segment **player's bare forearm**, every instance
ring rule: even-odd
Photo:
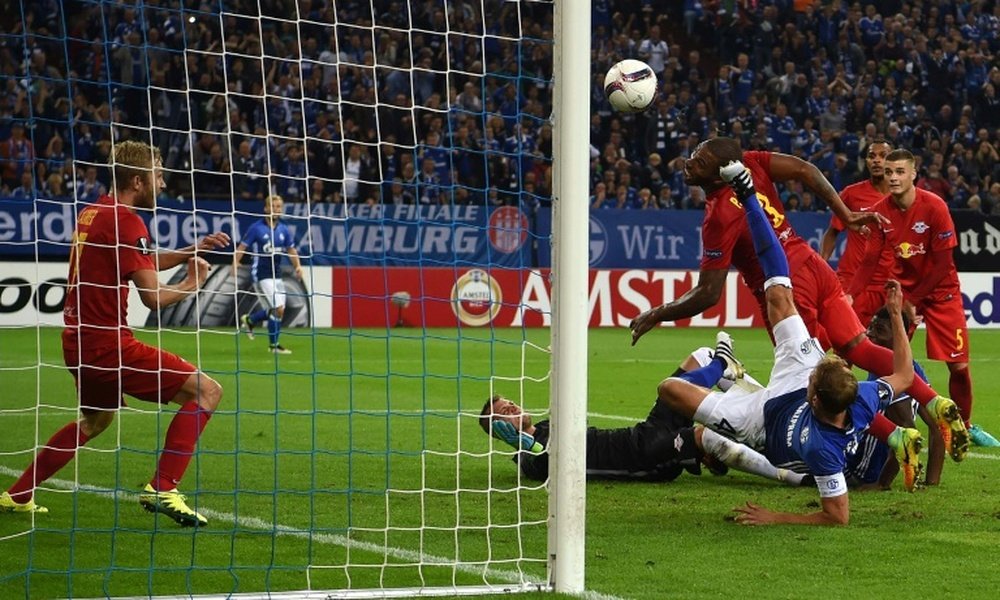
[[[829,260],[832,255],[835,248],[838,235],[838,232],[833,227],[829,227],[824,233],[821,244],[820,254],[824,260]]]
[[[142,270],[134,272],[131,277],[133,282],[137,289],[141,300],[146,307],[154,311],[159,310],[183,300],[196,291],[204,284],[210,268],[208,263],[203,259],[195,257],[187,260],[187,275],[179,284],[164,284],[159,281],[156,270]]]
[[[300,256],[294,246],[290,246],[287,251],[290,261],[297,275],[301,278],[302,274],[302,268]]]
[[[194,252],[195,246],[192,245],[186,248],[175,250],[158,250],[155,263],[156,263],[158,270],[168,270],[186,262],[188,258],[194,256]]]
[[[744,506],[734,508],[736,522],[745,525],[762,525],[785,524],[831,526],[847,525],[849,521],[849,505],[846,493],[832,498],[822,498],[821,503],[823,510],[804,514],[772,511],[760,506],[747,502]]]
[[[229,235],[223,232],[217,232],[207,235],[197,243],[180,249],[166,250],[157,250],[156,263],[159,270],[164,270],[172,268],[185,263],[191,258],[196,256],[200,252],[206,252],[222,248],[229,245],[231,241]]]
[[[631,321],[629,325],[632,333],[632,346],[643,335],[661,322],[673,321],[692,317],[715,305],[719,301],[727,273],[726,269],[702,271],[696,286],[676,300],[645,311]]]
[[[890,315],[893,332],[893,374],[885,379],[897,392],[909,388],[913,381],[914,373],[912,353],[907,330],[904,325],[902,317],[902,295],[899,283],[893,280],[886,282],[886,306]]]

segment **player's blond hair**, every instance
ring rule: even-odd
[[[129,140],[118,143],[113,146],[109,161],[112,166],[116,189],[122,190],[126,189],[133,178],[148,176],[154,167],[162,161],[159,149],[142,142]]]
[[[812,384],[812,391],[818,399],[824,411],[831,415],[835,415],[843,412],[854,402],[857,395],[858,382],[845,361],[840,356],[830,355],[823,358],[816,367]]]
[[[283,202],[283,198],[279,195],[275,194],[271,194],[266,197],[264,201],[264,206],[266,209],[270,209],[272,201],[276,199]]]

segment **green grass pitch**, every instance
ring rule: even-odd
[[[51,512],[36,516],[0,514],[0,598],[33,598],[216,594],[353,587],[512,583],[519,568],[533,581],[544,581],[546,491],[520,479],[503,446],[492,446],[473,418],[491,391],[522,399],[530,411],[543,411],[547,403],[548,331],[404,329],[287,331],[282,340],[295,354],[275,357],[266,352],[266,339],[248,340],[223,331],[143,333],[139,336],[196,362],[226,388],[222,406],[210,422],[181,489],[212,521],[203,531],[185,530],[141,510],[134,495],[150,477],[173,407],[157,415],[156,406],[132,400],[107,432],[92,442],[36,496]],[[602,595],[627,598],[704,597],[793,598],[890,597],[905,589],[929,597],[995,598],[1000,579],[997,556],[1000,527],[1000,451],[974,449],[962,465],[946,464],[942,486],[908,495],[900,490],[851,494],[852,523],[848,528],[743,528],[726,519],[732,507],[748,500],[796,512],[817,507],[815,490],[787,488],[740,474],[680,478],[671,484],[592,482],[587,487],[587,588]],[[7,487],[30,459],[31,450],[76,414],[73,381],[62,365],[58,329],[0,329],[0,487]],[[662,328],[630,349],[628,330],[591,330],[589,343],[590,425],[620,428],[646,416],[658,384],[694,346],[713,344],[713,330]],[[972,331],[976,422],[1000,433],[1000,331]],[[772,348],[762,330],[736,330],[737,351],[754,374],[766,379]],[[923,361],[933,384],[947,391],[947,372],[942,364]],[[922,332],[913,342],[918,360],[924,355]]]

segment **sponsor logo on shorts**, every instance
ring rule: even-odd
[[[829,490],[835,490],[837,489],[839,485],[839,481],[836,479],[829,479],[826,484]]]
[[[800,346],[800,351],[804,354],[809,354],[812,350],[813,347],[811,339],[803,342]]]
[[[912,230],[918,234],[923,234],[930,227],[926,223],[922,221],[918,221],[912,226]]]
[[[674,443],[675,450],[679,452],[681,451],[684,445],[684,441],[681,435],[679,434],[675,436]]]
[[[705,256],[709,258],[714,259],[720,258],[723,256],[723,252],[720,250],[715,250],[705,249]]]
[[[951,352],[950,355],[951,358],[955,358],[964,355],[965,353],[964,351],[961,351],[957,352]]]

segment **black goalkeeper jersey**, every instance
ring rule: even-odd
[[[686,467],[696,468],[700,455],[694,443],[691,421],[674,413],[657,403],[646,420],[628,428],[605,429],[590,427],[587,431],[587,478],[592,479],[617,479],[651,481],[671,481],[680,475]],[[538,454],[522,451],[515,457],[524,475],[530,479],[543,480],[548,476],[548,451]],[[534,434],[535,440],[544,446],[548,446],[549,432],[549,420],[538,422]]]

